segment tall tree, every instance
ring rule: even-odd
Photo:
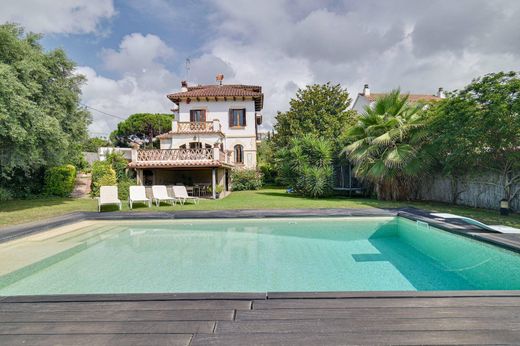
[[[406,199],[412,197],[416,179],[423,170],[428,160],[419,154],[427,136],[424,119],[423,104],[409,104],[407,95],[402,96],[397,89],[375,101],[374,107],[366,107],[364,113],[360,116],[356,125],[349,129],[346,135],[346,140],[351,143],[344,149],[348,158],[354,162],[356,177],[374,184],[379,199]]]
[[[41,36],[31,33],[25,34],[21,27],[12,24],[0,25],[0,188],[7,189],[16,195],[40,192],[42,184],[44,171],[49,167],[66,163],[77,164],[81,159],[81,149],[83,141],[87,139],[87,127],[90,121],[90,114],[80,106],[80,87],[85,77],[74,73],[75,65],[61,49],[45,52],[39,43]]]
[[[441,103],[434,110],[437,116],[432,119],[430,127],[433,133],[430,152],[434,153],[443,168],[443,173],[450,175],[455,179],[471,172],[475,179],[480,180],[479,176],[492,172],[500,176],[499,181],[485,182],[503,188],[504,198],[510,201],[520,195],[520,75],[515,72],[500,72],[486,75],[473,81],[462,90],[454,92],[448,99]]]
[[[119,123],[116,130],[110,135],[112,141],[120,145],[128,145],[136,140],[141,141],[145,144],[152,146],[153,138],[158,135],[170,131],[174,115],[167,114],[137,113],[130,116],[125,120]]]
[[[332,142],[336,152],[339,151],[339,138],[343,131],[352,123],[356,113],[348,109],[351,102],[348,91],[339,85],[328,84],[317,84],[311,85],[297,91],[296,97],[290,100],[290,109],[286,112],[279,112],[276,117],[276,124],[274,127],[276,133],[273,140],[276,146],[282,148],[288,146],[292,138],[300,137],[306,134],[309,134]]]

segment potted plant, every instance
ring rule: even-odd
[[[217,185],[215,189],[215,193],[216,199],[219,199],[220,195],[220,192],[221,194],[223,190],[223,186],[221,185]],[[209,190],[209,192],[212,193],[213,191],[212,192],[212,188],[210,185]]]

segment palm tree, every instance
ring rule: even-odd
[[[354,164],[356,177],[374,184],[378,198],[383,199],[409,199],[413,193],[417,177],[424,170],[425,158],[418,155],[426,137],[423,104],[411,104],[408,100],[408,95],[401,95],[399,90],[393,90],[392,92],[378,99],[373,107],[367,106],[364,111],[359,117],[357,124],[348,130],[346,137],[348,145],[342,150]]]

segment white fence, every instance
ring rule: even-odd
[[[127,160],[131,160],[132,156],[131,155],[132,149],[130,148],[109,147],[99,147],[98,150],[98,158],[101,162],[102,161],[106,160],[107,155],[108,155],[114,152],[119,153],[121,153]]]

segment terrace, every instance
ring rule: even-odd
[[[132,161],[129,165],[130,168],[151,168],[174,167],[209,167],[232,166],[230,158],[228,154],[218,148],[196,148],[194,149],[140,149],[132,151]]]

